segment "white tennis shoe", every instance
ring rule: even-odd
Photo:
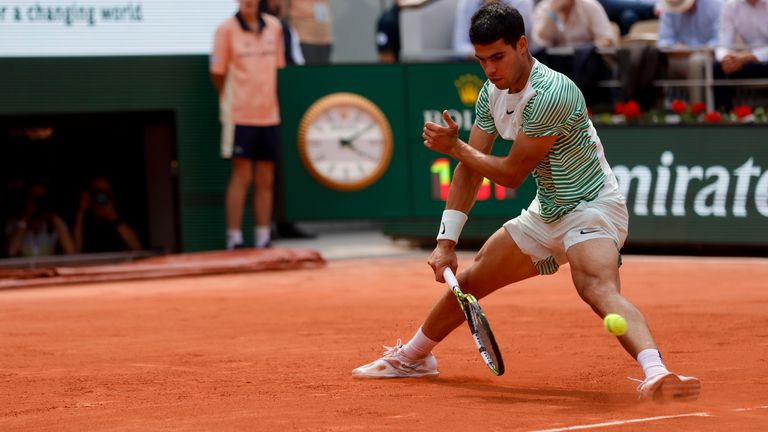
[[[701,387],[700,379],[693,377],[688,377],[668,372],[655,375],[645,379],[637,388],[640,400],[669,401],[692,401],[697,399],[700,393]]]
[[[394,347],[383,346],[385,353],[381,358],[353,370],[351,375],[355,378],[409,378],[432,377],[439,375],[436,357],[431,353],[426,357],[415,362],[410,363],[403,360],[400,355],[403,345],[399,339]]]

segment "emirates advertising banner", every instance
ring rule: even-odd
[[[0,57],[99,56],[206,54],[210,52],[215,29],[222,21],[236,12],[238,3],[234,0],[158,0],[136,1],[114,0],[86,0],[82,1],[62,0],[0,0]]]

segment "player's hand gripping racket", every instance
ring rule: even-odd
[[[464,294],[461,290],[457,280],[450,268],[445,268],[443,275],[446,282],[455,295],[465,316],[474,340],[484,361],[494,374],[499,376],[504,373],[504,366],[501,354],[494,337],[488,322],[479,304],[472,294]]]

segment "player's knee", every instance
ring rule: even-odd
[[[579,295],[588,305],[597,310],[602,309],[602,305],[610,301],[611,297],[618,294],[618,289],[613,282],[597,277],[585,277],[576,283],[576,288]]]

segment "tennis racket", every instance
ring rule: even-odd
[[[445,268],[443,275],[446,282],[449,287],[455,295],[466,318],[470,330],[476,345],[485,363],[495,375],[500,376],[505,372],[502,356],[494,337],[487,319],[475,297],[471,294],[464,294],[461,290],[457,280],[450,268]]]

